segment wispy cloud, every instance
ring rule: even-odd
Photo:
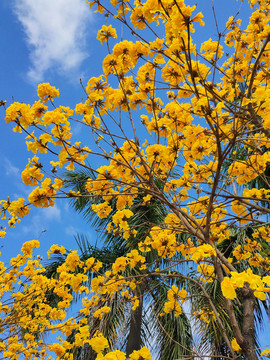
[[[9,160],[6,156],[0,156],[0,171],[1,171],[8,177],[2,180],[4,181],[8,188],[8,186],[11,182],[15,185],[16,189],[15,192],[10,192],[10,188],[8,193],[11,197],[13,201],[14,200],[21,197],[28,197],[28,196],[33,189],[30,186],[26,187],[22,181],[21,176],[21,169],[14,165],[14,163]],[[3,168],[3,172],[2,170],[1,168]]]
[[[49,229],[53,229],[53,226],[57,226],[59,225],[55,224],[61,220],[61,211],[59,207],[55,204],[53,207],[44,208],[40,209],[32,209],[33,213],[30,223],[25,223],[27,224],[23,225],[22,230],[23,234],[27,234],[29,233],[33,234],[36,238],[39,238],[43,232],[48,230]],[[34,214],[35,210],[38,213]]]
[[[82,62],[88,55],[86,51],[86,45],[87,27],[93,18],[89,8],[84,0],[14,0],[15,6],[15,13],[22,24],[26,35],[26,40],[29,47],[32,66],[28,73],[29,78],[34,82],[38,82],[43,80],[45,72],[53,68],[58,72],[64,74],[72,71],[77,72]]]
[[[43,208],[42,211],[43,214],[46,219],[49,220],[60,221],[61,217],[61,211],[59,207],[55,204],[53,207]]]
[[[47,230],[46,228],[46,224],[44,223],[44,219],[38,214],[31,217],[31,224],[23,225],[21,230],[23,234],[30,234],[35,237],[38,238],[40,237],[43,232]],[[18,232],[18,236],[20,236]]]
[[[20,172],[19,168],[18,168],[12,164],[10,160],[5,157],[4,158],[4,163],[5,171],[5,175],[10,176],[12,176],[19,180],[20,177]]]
[[[79,229],[78,229],[75,227],[71,225],[69,227],[68,225],[65,229],[65,231],[66,235],[71,236],[73,237],[79,233]]]

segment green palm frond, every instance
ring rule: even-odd
[[[98,229],[100,237],[107,236],[106,229],[110,221],[110,218],[100,219],[92,209],[92,204],[98,204],[103,201],[101,198],[93,194],[89,193],[85,186],[88,179],[94,180],[96,177],[95,173],[89,169],[80,169],[75,172],[66,172],[62,175],[65,180],[65,187],[72,191],[76,193],[78,192],[84,196],[74,197],[70,197],[70,203],[74,210],[82,214],[84,219],[94,228]],[[110,204],[113,209],[114,213],[116,209],[115,200],[113,199]]]
[[[167,301],[167,293],[170,287],[157,279],[151,282],[151,286],[153,286],[153,290],[149,289],[152,297],[150,314],[152,319],[153,331],[156,335],[155,343],[159,345],[158,352],[159,360],[173,360],[182,358],[183,356],[187,356],[192,359],[193,340],[190,322],[184,311],[178,317],[172,312],[164,315],[164,306]]]
[[[49,278],[58,278],[58,276],[57,269],[65,262],[67,254],[52,254],[51,259],[46,261],[45,264],[45,268],[47,270],[43,274]]]
[[[88,323],[89,328],[91,336],[97,331],[101,332],[109,341],[109,347],[108,351],[114,350],[115,346],[119,341],[119,329],[126,320],[126,308],[122,297],[116,292],[112,297],[108,297],[108,299],[99,302],[95,307],[91,308],[90,313],[87,317]],[[73,347],[72,351],[74,359],[79,360],[96,360],[96,354],[88,344],[87,344],[82,347]],[[101,320],[93,316],[93,313],[97,310],[103,306],[109,306],[111,310],[108,314],[105,314]],[[67,342],[74,343],[77,332],[73,330],[72,334],[67,337]]]
[[[112,208],[109,218],[100,219],[92,209],[92,204],[97,204],[104,201],[103,199],[88,192],[85,186],[88,179],[95,179],[96,177],[93,171],[86,169],[81,169],[76,172],[67,172],[62,175],[66,179],[65,187],[75,192],[79,192],[85,196],[73,197],[70,198],[70,202],[73,208],[80,213],[82,213],[84,218],[99,232],[100,238],[104,239],[108,245],[113,242],[120,242],[124,240],[119,236],[111,235],[106,232],[107,227],[110,222],[112,217],[117,210],[117,204],[116,199],[113,198],[109,203]],[[134,202],[130,209],[134,214],[129,222],[129,226],[137,230],[138,232],[136,239],[134,238],[135,243],[147,236],[152,226],[162,223],[167,214],[167,210],[163,204],[157,199],[152,199],[145,205],[143,198],[146,194],[142,192],[134,201]],[[158,187],[163,186],[157,178],[155,182]]]
[[[194,295],[191,301],[191,312],[193,314],[193,319],[195,326],[195,330],[200,338],[200,343],[199,348],[202,353],[210,350],[213,355],[225,355],[222,349],[225,348],[228,350],[224,344],[223,334],[213,314],[213,310],[207,298],[203,294],[200,288],[199,288],[191,282],[190,286]],[[225,305],[219,284],[215,279],[212,283],[205,283],[204,287],[219,315],[221,321],[226,329],[228,334],[233,334],[229,318],[225,309]],[[235,309],[239,319],[241,314],[239,307]]]
[[[118,257],[123,256],[126,252],[126,246],[119,246],[119,244],[114,244],[110,246],[104,246],[100,248],[96,246],[92,246],[85,235],[78,234],[75,236],[75,240],[78,246],[80,253],[80,260],[85,261],[91,257],[93,257],[98,260],[102,262],[103,266],[100,271],[104,273],[111,268],[111,266],[115,261]]]

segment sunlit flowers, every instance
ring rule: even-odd
[[[97,38],[101,43],[102,44],[104,43],[102,42],[107,42],[110,37],[115,38],[117,38],[116,30],[110,25],[109,26],[103,25],[101,29],[98,31]]]

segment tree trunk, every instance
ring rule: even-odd
[[[143,303],[143,296],[140,296],[139,299],[140,302],[138,307],[133,311],[132,310],[130,328],[127,344],[126,351],[127,357],[135,350],[139,350],[141,347],[141,331],[142,323]]]
[[[243,319],[242,332],[244,340],[241,347],[245,356],[245,359],[250,360],[258,360],[255,350],[254,324],[254,316],[255,298],[252,290],[246,285],[242,290],[241,293],[243,297],[243,304],[242,302],[243,310]]]

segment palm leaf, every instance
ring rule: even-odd
[[[170,288],[167,284],[162,283],[159,279],[152,279],[151,285],[154,289],[150,290],[152,300],[150,313],[151,315],[153,327],[153,331],[156,335],[155,343],[159,344],[158,355],[158,360],[173,360],[182,358],[184,356],[188,356],[188,358],[192,359],[193,342],[190,321],[184,312],[177,317],[175,316],[173,312],[163,315],[164,306],[167,301],[167,293]]]

